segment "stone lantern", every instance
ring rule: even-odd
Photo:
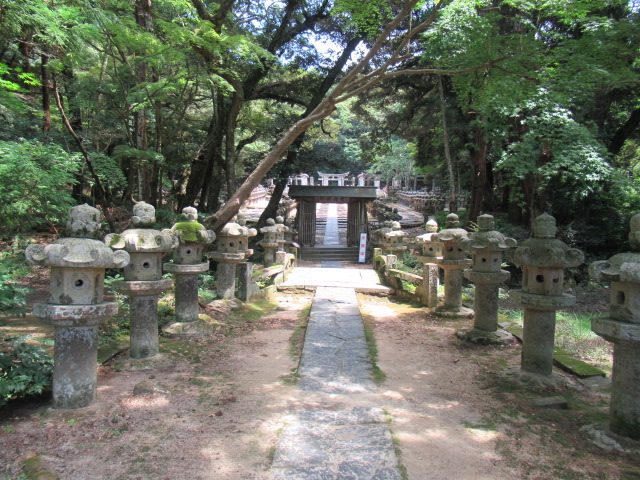
[[[162,266],[165,272],[172,273],[175,277],[175,301],[176,317],[178,322],[192,322],[197,320],[199,315],[198,296],[198,275],[209,270],[209,261],[203,262],[202,260],[206,246],[215,240],[215,233],[208,230],[201,224],[197,222],[197,210],[192,207],[185,207],[182,211],[183,221],[177,223],[169,230],[162,231],[171,234],[177,239],[177,244],[173,250],[173,263],[166,263]]]
[[[407,246],[404,243],[404,239],[408,234],[399,229],[384,234],[385,241],[386,245],[384,248],[385,254],[392,255],[401,256],[407,250]]]
[[[398,222],[384,221],[379,229],[373,231],[371,238],[371,244],[373,247],[382,248],[384,244],[386,244],[385,234],[390,232],[394,230],[393,225],[395,222],[397,225],[397,229],[400,229],[400,225]]]
[[[611,282],[610,293],[610,312],[608,318],[592,318],[592,329],[597,335],[614,344],[609,427],[613,433],[636,440],[640,440],[640,259],[640,213],[631,217],[629,239],[632,252],[616,254],[607,261],[594,262],[590,266],[590,273],[593,278]]]
[[[439,282],[438,266],[436,260],[442,258],[442,244],[433,240],[433,234],[437,232],[438,226],[436,220],[430,219],[425,224],[426,233],[415,238],[421,246],[422,255],[417,258],[423,265],[423,283],[417,291],[421,298],[424,304],[430,308],[435,308],[437,305],[437,293]]]
[[[285,238],[286,234],[288,233],[289,229],[284,223],[284,218],[281,216],[277,216],[275,220],[275,226],[277,229],[277,235],[278,251],[285,251],[285,246],[287,242]]]
[[[217,240],[217,250],[210,256],[218,263],[217,274],[217,288],[218,296],[225,299],[234,298],[235,294],[236,273],[236,268],[239,263],[244,262],[247,258],[253,254],[253,250],[248,248],[249,238],[257,234],[257,230],[243,226],[244,220],[236,218],[232,221],[226,224],[219,233]]]
[[[261,228],[260,231],[263,235],[263,239],[259,243],[264,249],[264,266],[269,267],[275,264],[276,251],[279,247],[278,238],[278,228],[275,224],[274,219],[270,218],[266,220],[266,226]]]
[[[95,237],[99,236],[101,212],[86,204],[71,209],[67,225],[68,238],[61,238],[46,246],[29,245],[25,252],[28,263],[51,267],[49,303],[37,303],[33,307],[33,315],[55,326],[54,368],[53,377],[53,408],[70,409],[81,408],[91,404],[96,400],[98,329],[99,322],[118,313],[117,302],[103,302],[105,269],[110,268],[124,268],[129,262],[129,253],[122,251],[114,252]]]
[[[475,284],[474,327],[470,329],[463,329],[457,332],[458,337],[475,343],[496,344],[511,343],[512,336],[507,332],[498,329],[498,302],[499,284],[508,279],[510,274],[501,268],[504,251],[515,248],[517,243],[514,239],[506,237],[499,232],[494,230],[494,217],[490,215],[482,215],[477,218],[479,230],[469,235],[468,239],[462,242],[463,248],[472,254],[472,268],[463,272],[465,277]]]
[[[442,244],[442,258],[437,258],[433,261],[444,271],[445,291],[445,300],[444,305],[436,309],[436,314],[445,317],[453,317],[464,318],[473,316],[472,310],[462,306],[462,271],[471,264],[462,246],[462,242],[468,238],[467,231],[459,227],[459,217],[452,213],[447,216],[446,228],[432,235],[431,240]]]
[[[556,238],[556,222],[553,217],[545,213],[534,219],[533,236],[525,241],[515,250],[514,261],[523,266],[522,289],[511,292],[511,297],[523,306],[524,310],[521,368],[525,378],[544,384],[553,384],[552,374],[556,310],[572,306],[575,302],[575,297],[563,293],[564,273],[565,268],[575,267],[583,263],[584,257],[581,251],[570,248],[564,243]]]
[[[175,237],[165,232],[143,227],[150,227],[156,222],[154,206],[141,201],[133,207],[132,224],[137,228],[126,230],[120,234],[110,234],[105,237],[105,243],[114,249],[123,249],[129,253],[130,261],[124,272],[124,280],[112,283],[112,289],[130,297],[130,356],[135,359],[154,357],[158,352],[158,314],[157,310],[158,296],[172,286],[172,279],[162,279],[162,256],[172,250]]]

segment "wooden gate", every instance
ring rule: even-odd
[[[298,241],[301,246],[314,246],[316,239],[316,203],[317,202],[305,199],[299,202],[297,219]]]

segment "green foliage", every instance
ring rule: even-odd
[[[527,175],[534,174],[538,177],[538,189],[546,190],[552,181],[562,183],[573,182],[572,194],[579,198],[583,198],[594,191],[598,183],[608,179],[614,171],[607,161],[606,149],[593,132],[586,125],[576,122],[573,115],[569,110],[546,98],[548,93],[544,91],[527,103],[521,112],[517,112],[526,126],[526,131],[517,141],[510,144],[497,164],[497,168],[508,172],[508,183],[516,187]],[[541,164],[541,157],[544,151],[549,153],[550,161]]]
[[[0,252],[0,314],[7,315],[24,315],[26,311],[25,306],[27,302],[26,295],[32,290],[16,283],[19,278],[27,274],[29,270],[24,255],[24,248],[19,239],[16,239],[10,249]]]
[[[127,180],[121,168],[116,161],[116,157],[111,157],[98,153],[92,153],[90,156],[94,167],[100,180],[105,188],[110,189],[124,189],[127,185]],[[92,177],[88,177],[88,184],[93,185],[94,181]]]
[[[0,223],[7,232],[23,231],[41,225],[61,223],[74,203],[70,193],[70,187],[75,181],[73,174],[78,169],[79,159],[77,155],[70,154],[57,145],[25,140],[13,142],[0,140]]]
[[[9,400],[19,398],[26,398],[41,394],[44,390],[50,386],[53,369],[53,357],[46,352],[42,346],[28,343],[29,336],[11,336],[0,333],[0,406],[5,405]]]
[[[373,0],[365,2],[357,0],[337,0],[332,13],[346,15],[350,24],[358,31],[370,36],[376,35],[382,26],[391,14],[391,10],[387,1],[379,0]]]

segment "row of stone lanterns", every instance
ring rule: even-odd
[[[512,336],[498,328],[498,302],[499,284],[508,279],[509,273],[501,268],[504,252],[515,249],[515,261],[523,265],[523,283],[522,290],[512,292],[512,296],[524,307],[524,329],[521,368],[522,376],[528,381],[534,380],[543,383],[551,383],[556,310],[572,305],[575,299],[562,293],[564,269],[583,263],[582,253],[575,249],[571,249],[555,237],[556,232],[555,219],[547,214],[542,215],[534,220],[533,236],[516,249],[516,241],[503,235],[494,229],[494,218],[490,215],[478,216],[478,231],[470,234],[459,226],[459,220],[457,214],[448,214],[445,228],[437,233],[437,224],[431,219],[426,225],[427,233],[417,238],[422,248],[422,255],[418,258],[423,264],[424,282],[418,292],[433,310],[436,316],[461,318],[474,317],[474,327],[458,330],[457,335],[462,339],[477,343],[503,344],[509,342]],[[463,276],[475,284],[475,309],[471,310],[462,305],[462,282]],[[444,271],[444,304],[437,307],[438,267]],[[400,244],[389,244],[381,244],[384,254],[391,254],[401,250]],[[387,238],[403,238],[390,228],[377,234]],[[473,258],[467,258],[468,252]]]
[[[162,278],[163,271],[175,275],[176,321],[190,324],[199,318],[198,293],[198,275],[208,270],[210,263],[202,261],[206,245],[215,241],[215,234],[197,222],[197,210],[190,206],[182,211],[183,221],[177,223],[170,229],[161,231],[150,228],[155,222],[155,208],[141,201],[134,206],[132,220],[134,227],[119,234],[108,234],[103,243],[95,238],[99,235],[101,215],[100,211],[85,204],[70,211],[67,227],[68,238],[61,238],[46,246],[30,245],[25,252],[29,263],[51,267],[50,297],[48,302],[33,305],[33,315],[56,326],[54,351],[53,408],[71,409],[85,407],[96,400],[98,324],[118,312],[117,303],[103,301],[105,270],[109,268],[124,268],[124,279],[113,283],[113,289],[130,298],[130,356],[134,359],[147,359],[158,355],[158,324],[157,303],[159,295],[172,287],[173,280]],[[246,227],[243,222],[226,224],[218,238],[218,250],[213,256],[219,263],[219,295],[225,299],[235,291],[226,275],[229,265],[233,265],[231,282],[235,281],[235,264],[253,253],[248,247],[248,239],[257,232]],[[162,264],[162,256],[173,251],[172,262]]]
[[[455,213],[448,217],[447,228],[438,233],[433,221],[427,223],[427,234],[417,238],[422,247],[425,276],[438,278],[432,267],[439,265],[445,272],[445,305],[435,313],[461,315],[460,301],[459,274],[467,264],[462,250],[472,253],[471,268],[464,270],[464,276],[476,285],[474,328],[460,330],[457,335],[469,341],[500,342],[503,337],[498,329],[497,314],[498,285],[508,278],[508,273],[500,268],[503,252],[515,248],[514,261],[523,267],[522,290],[511,291],[511,297],[523,306],[524,311],[522,352],[519,376],[526,383],[553,385],[552,375],[556,311],[575,305],[575,297],[563,292],[565,269],[580,266],[584,261],[584,255],[556,238],[556,221],[551,215],[543,214],[534,220],[532,237],[526,240],[517,248],[515,240],[505,237],[494,229],[494,220],[489,214],[478,217],[478,231],[469,235],[457,227]],[[593,262],[589,268],[592,278],[611,282],[609,317],[592,319],[592,331],[614,345],[609,427],[612,433],[640,441],[640,330],[640,213],[630,220],[629,241],[632,251],[616,255],[607,261]],[[428,306],[435,306],[433,286],[437,281],[429,283]]]

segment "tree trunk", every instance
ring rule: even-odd
[[[147,159],[139,159],[135,162],[137,166],[138,186],[138,193],[139,199],[148,203],[155,204],[155,192],[153,188],[153,183],[151,179],[152,174],[152,170]],[[134,113],[135,147],[139,150],[148,151],[147,111],[142,107]],[[151,0],[136,0],[135,5],[135,14],[136,24],[149,33],[153,27],[153,23],[151,13]],[[142,61],[138,67],[137,78],[138,85],[147,81],[147,71],[148,65]]]
[[[261,228],[266,225],[266,221],[269,217],[275,219],[277,215],[277,210],[284,191],[287,185],[288,178],[280,178],[276,183],[274,190],[271,196],[267,206],[262,213],[255,228]]]
[[[47,65],[49,59],[47,55],[41,55],[42,95],[43,123],[43,130],[48,133],[51,129],[51,97],[50,92],[51,87],[47,69]]]
[[[442,76],[438,76],[438,80],[439,94],[441,102],[441,112],[443,131],[443,141],[449,180],[449,209],[450,213],[455,213],[457,210],[457,203],[456,186],[454,168],[450,150],[448,129],[446,115],[446,101],[444,95],[442,81]]]
[[[475,138],[476,142],[473,158],[473,176],[470,203],[468,213],[467,226],[472,222],[475,223],[482,210],[485,195],[487,178],[487,157],[488,147],[483,130],[477,126]]]

